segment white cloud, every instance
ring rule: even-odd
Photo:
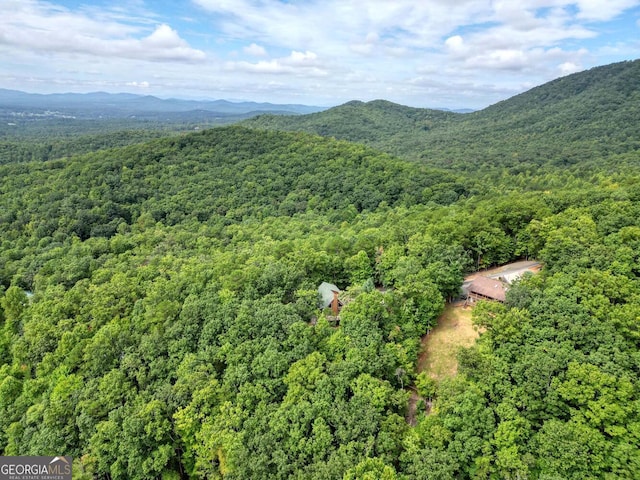
[[[333,64],[341,63],[344,70],[373,69],[386,62],[393,62],[395,79],[402,75],[406,78],[434,60],[446,62],[452,69],[511,72],[516,75],[534,71],[557,72],[557,65],[575,61],[576,50],[566,46],[566,42],[578,42],[599,35],[592,23],[613,18],[632,6],[640,4],[639,0],[504,0],[432,0],[425,2],[410,0],[381,1],[351,0],[313,0],[302,3],[291,3],[278,0],[193,0],[201,7],[216,14],[214,24],[232,38],[250,38],[275,48],[290,48],[320,52],[325,59],[334,59]],[[279,60],[272,60],[255,64],[239,63],[247,70],[285,73],[289,71]],[[400,65],[396,60],[399,56],[408,60]],[[558,59],[557,47],[565,49]]]
[[[626,10],[639,4],[638,0],[577,0],[577,4],[579,11],[578,18],[590,21],[608,21],[618,16]]]
[[[450,55],[454,58],[464,58],[468,53],[469,49],[465,43],[463,37],[459,35],[455,35],[446,39],[444,43],[447,50]]]
[[[389,53],[393,53],[395,48],[422,46],[436,41],[459,25],[477,19],[481,21],[486,17],[482,12],[487,0],[471,0],[464,2],[449,2],[441,1],[417,2],[413,0],[379,1],[351,0],[314,0],[302,3],[285,3],[278,0],[193,0],[201,7],[215,14],[214,25],[233,38],[253,38],[261,43],[276,45],[281,47],[319,51],[336,54],[343,53],[344,46],[350,46],[352,53],[367,55],[380,45],[389,49]],[[376,53],[384,53],[380,47]]]
[[[252,43],[252,44],[244,48],[243,50],[246,54],[257,57],[262,57],[267,56],[267,52],[265,48],[255,43]]]
[[[583,68],[579,65],[573,62],[568,61],[563,63],[559,65],[558,69],[561,75],[566,75],[570,74],[575,73],[582,70]]]
[[[494,70],[520,75],[535,75],[543,80],[568,70],[570,64],[579,65],[579,58],[584,56],[584,52],[565,47],[566,42],[574,42],[595,37],[598,33],[587,24],[579,22],[576,13],[572,15],[568,0],[526,0],[516,3],[506,0],[493,2],[494,12],[494,20],[483,28],[471,28],[466,33],[448,37],[444,42],[445,52],[449,55],[448,65],[457,64],[458,69],[470,72],[488,72]],[[566,66],[558,70],[558,64]]]
[[[145,88],[153,94],[186,95],[213,95],[231,92],[231,96],[272,101],[294,98],[309,103],[335,104],[341,100],[382,98],[418,106],[480,107],[561,75],[599,64],[636,57],[640,44],[632,33],[629,39],[615,33],[616,25],[600,23],[620,17],[640,0],[335,0],[192,0],[188,2],[156,2],[137,0],[131,8],[97,5],[64,8],[55,5],[56,0],[0,0],[0,86],[25,82],[35,85],[76,85],[83,89],[95,88],[135,90]],[[146,81],[131,81],[131,73]],[[124,7],[126,0],[113,0]],[[582,47],[588,39],[589,52]]]
[[[529,56],[523,50],[513,49],[504,49],[500,50],[494,50],[485,55],[476,57],[473,61],[470,62],[471,65],[475,64],[479,67],[504,70],[521,70],[525,68],[529,65]]]
[[[146,81],[139,82],[135,81],[131,82],[127,82],[126,85],[127,86],[144,89],[148,89],[150,87],[150,83]]]
[[[252,73],[271,74],[292,74],[304,76],[327,76],[327,72],[322,66],[318,60],[318,56],[313,52],[308,51],[304,52],[292,51],[288,57],[279,58],[252,63],[244,61],[234,62],[227,62],[226,69],[232,71],[240,71]]]
[[[315,64],[318,57],[316,53],[307,51],[305,52],[292,51],[291,55],[286,61],[287,63],[304,65],[308,65]]]
[[[8,45],[14,48],[38,52],[52,52],[74,54],[82,54],[99,57],[117,57],[153,61],[199,62],[206,58],[205,52],[190,47],[169,25],[160,24],[147,36],[141,35],[144,28],[119,21],[104,19],[96,20],[82,13],[74,13],[63,8],[31,0],[0,2],[0,44]]]
[[[463,38],[459,35],[455,35],[446,39],[445,43],[450,49],[455,50],[460,50],[463,46],[464,42]]]

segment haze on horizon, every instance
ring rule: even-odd
[[[521,2],[474,0],[454,2],[442,0],[414,1],[309,0],[297,2],[274,0],[197,0],[170,2],[135,0],[95,1],[69,0],[0,0],[0,88],[42,93],[107,91],[146,94],[161,97],[240,100],[332,106],[351,100],[370,100],[382,98],[409,106],[439,108],[482,108],[557,77],[596,66],[640,57],[640,0],[525,0]]]

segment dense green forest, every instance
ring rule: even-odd
[[[117,147],[117,139],[105,149],[71,151],[59,160],[10,161],[0,166],[0,452],[4,455],[73,455],[75,478],[362,479],[627,479],[640,477],[640,178],[637,128],[640,63],[626,62],[566,77],[479,112],[466,115],[406,108],[383,102],[353,104],[299,118],[299,133],[257,129],[257,125],[276,127],[274,117],[261,117],[251,126],[228,126]],[[481,303],[473,312],[482,334],[475,346],[459,352],[459,375],[437,383],[415,370],[421,336],[434,326],[447,299],[458,295],[465,273],[521,258],[537,258],[545,265],[540,275],[524,277],[507,292],[507,303]],[[317,287],[323,280],[340,286],[348,298],[337,327],[329,311],[319,309]],[[406,422],[408,398],[414,389],[421,396],[415,427]],[[351,131],[341,119],[345,111],[355,121]],[[309,120],[325,122],[321,132],[309,127]],[[412,140],[401,149],[400,136]]]

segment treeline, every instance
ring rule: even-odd
[[[75,155],[79,155],[111,148],[115,148],[148,141],[157,138],[175,135],[179,132],[141,129],[142,130],[125,130],[118,132],[80,135],[76,134],[64,135],[57,137],[49,132],[45,136],[33,135],[32,137],[18,138],[11,136],[0,140],[0,164],[35,162],[43,162],[58,159]]]
[[[48,118],[32,120],[6,117],[7,123],[0,122],[0,165],[4,164],[47,161],[135,144],[140,144],[159,138],[179,136],[206,128],[235,123],[254,114],[235,115],[227,114],[217,117],[212,117],[210,112],[200,115],[196,113],[184,113],[184,118],[179,114],[172,114],[170,119],[146,120],[142,118],[124,119],[64,119]]]

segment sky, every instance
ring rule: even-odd
[[[219,99],[332,106],[352,100],[384,99],[409,106],[431,108],[480,109],[558,77],[597,66],[640,57],[640,0],[181,0],[51,0],[0,0],[0,87],[36,93],[89,92],[128,92],[168,98]]]

